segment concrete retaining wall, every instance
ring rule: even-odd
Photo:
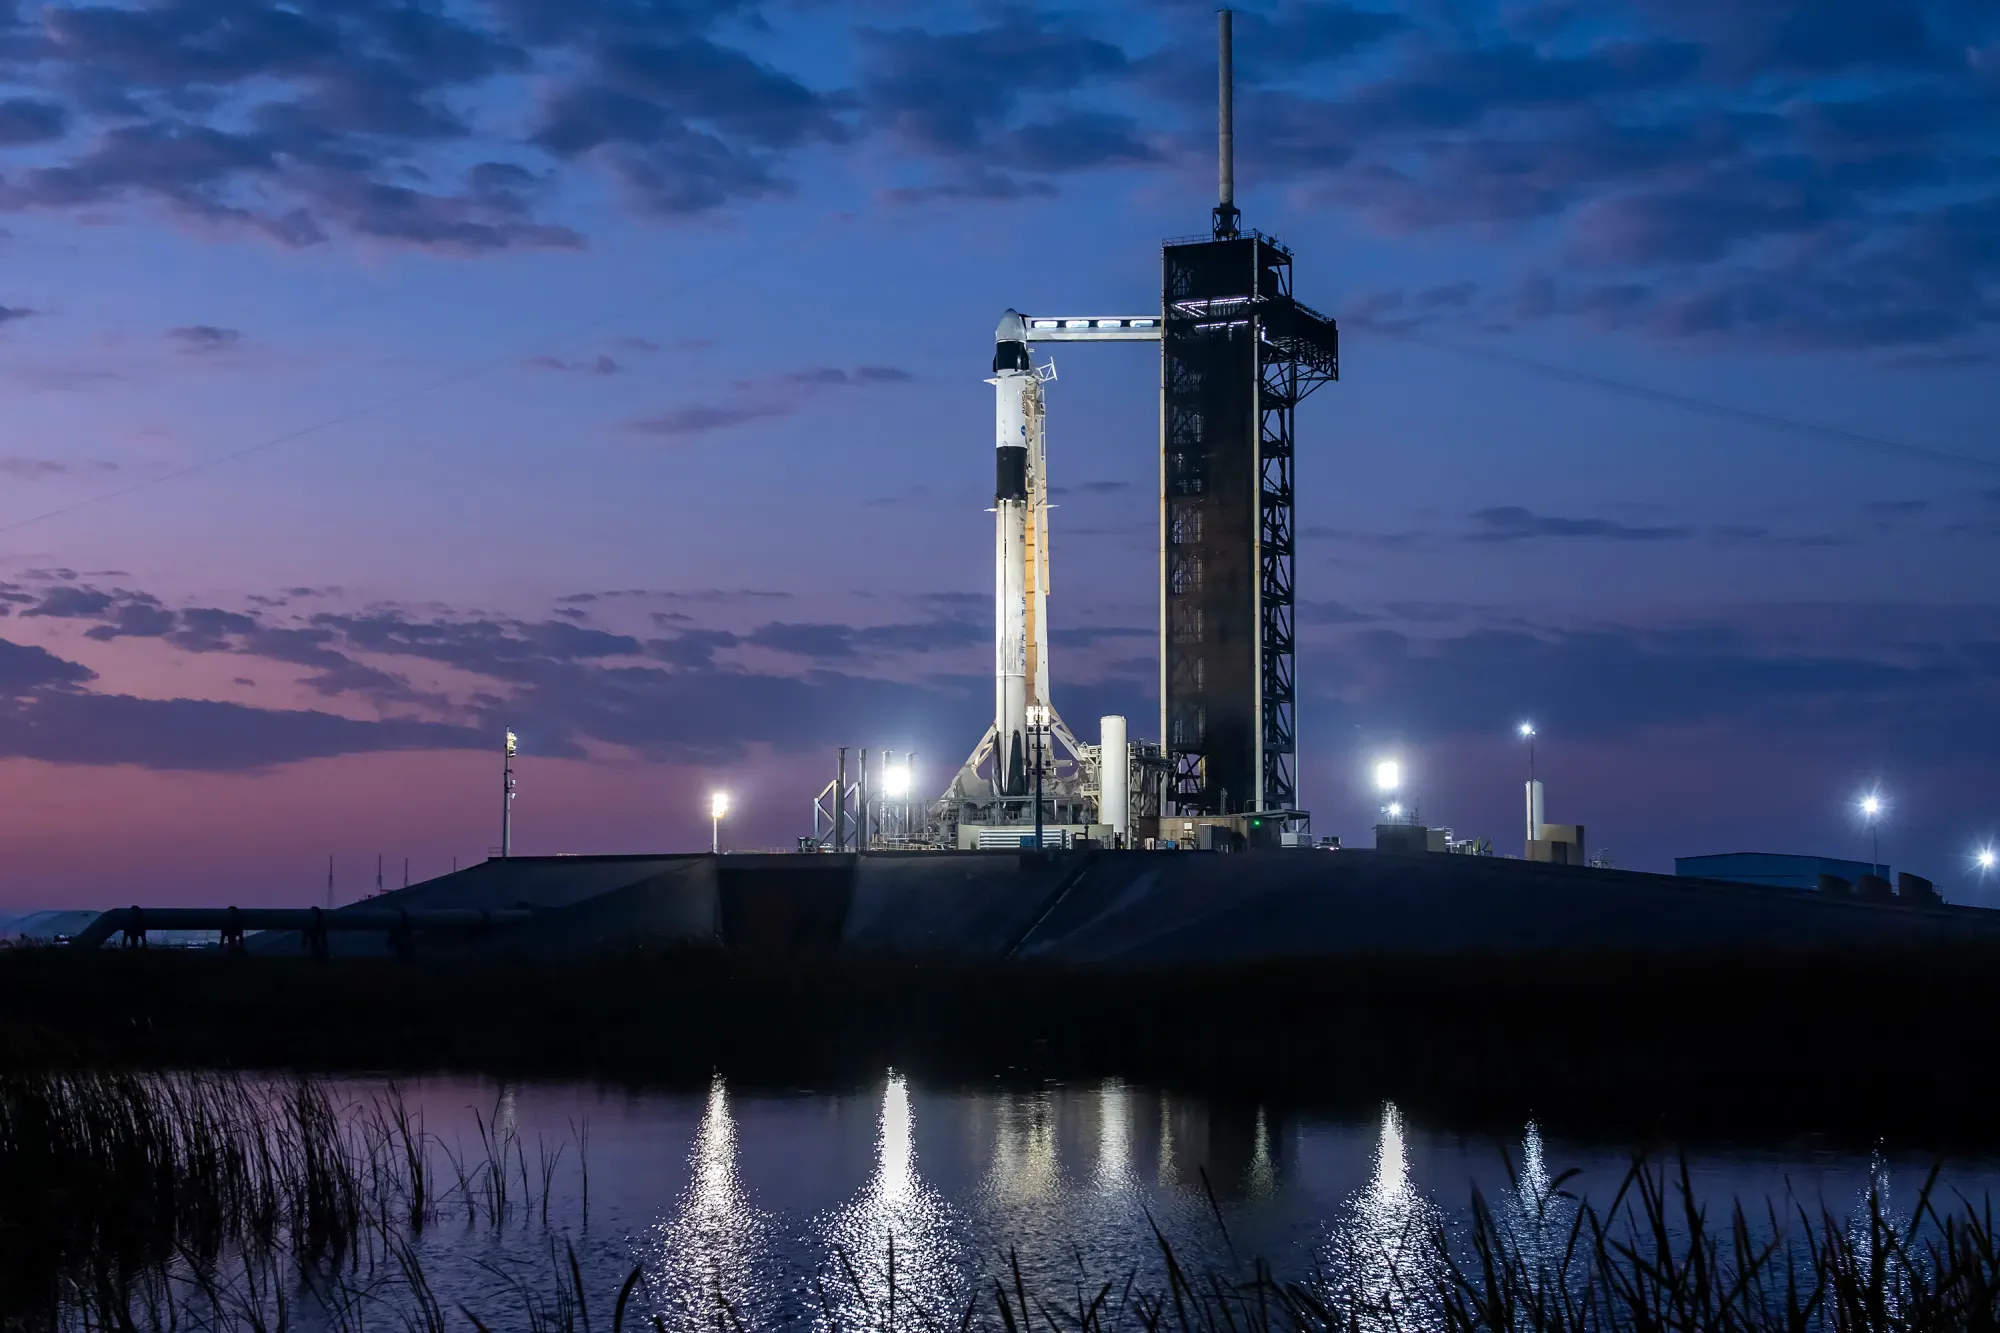
[[[860,954],[1033,958],[1089,964],[1156,964],[1387,952],[1731,949],[1984,936],[2000,938],[2000,913],[1964,908],[1919,908],[1823,898],[1815,892],[1490,858],[1296,850],[1258,853],[1003,852],[512,859],[497,861],[367,901],[367,907],[539,907],[536,921],[459,948],[521,950],[537,954],[591,952],[640,941],[711,945],[760,954],[842,950]],[[299,941],[274,934],[252,943],[260,951],[298,950]],[[383,942],[359,936],[335,945],[343,952],[380,952]]]

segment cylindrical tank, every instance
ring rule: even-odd
[[[1129,747],[1127,737],[1127,720],[1122,716],[1108,715],[1100,718],[1099,822],[1111,826],[1117,843],[1122,846],[1129,842]]]
[[[1897,875],[1898,900],[1904,904],[1921,906],[1940,905],[1942,901],[1935,888],[1934,883],[1927,878],[1905,871]]]

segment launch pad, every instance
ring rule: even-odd
[[[1336,322],[1293,297],[1291,251],[1269,235],[1241,230],[1234,195],[1231,13],[1218,14],[1218,195],[1210,233],[1163,243],[1159,313],[1133,316],[1030,316],[1008,309],[997,326],[989,383],[995,390],[995,718],[921,823],[902,815],[910,836],[893,845],[951,848],[1042,846],[1081,837],[1113,847],[1177,841],[1175,830],[1229,826],[1304,835],[1310,816],[1298,806],[1294,507],[1297,405],[1315,389],[1339,378]],[[1056,368],[1032,359],[1035,343],[1152,342],[1160,347],[1159,460],[1159,741],[1129,743],[1124,717],[1104,717],[1097,745],[1081,742],[1057,712],[1051,692],[1047,601],[1051,588],[1046,387]],[[864,754],[862,779],[851,794],[842,775],[820,795],[811,847],[843,851],[851,798],[863,848],[875,845]]]

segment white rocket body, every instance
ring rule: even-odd
[[[996,698],[994,783],[1001,794],[1018,795],[1027,791],[1030,615],[1029,574],[1029,453],[1039,426],[1039,383],[1031,369],[999,368],[993,382],[996,388]],[[1025,344],[1001,344],[1002,348],[1019,347],[1021,362],[1026,360]]]

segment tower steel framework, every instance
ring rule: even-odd
[[[1293,298],[1291,251],[1270,236],[1236,230],[1236,212],[1226,195],[1211,236],[1172,240],[1163,245],[1161,461],[1161,726],[1172,769],[1167,797],[1174,813],[1213,815],[1297,810],[1294,545],[1295,407],[1314,389],[1339,377],[1336,323]]]

